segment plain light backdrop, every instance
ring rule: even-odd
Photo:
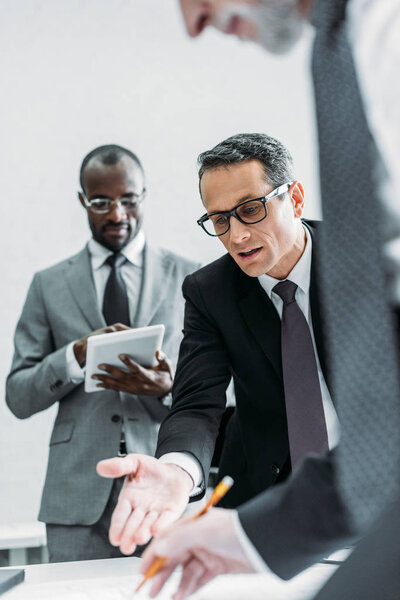
[[[286,57],[271,57],[255,46],[208,30],[201,39],[191,40],[184,31],[177,0],[22,0],[0,3],[0,61],[2,88],[0,95],[1,240],[1,306],[0,375],[2,394],[0,409],[0,524],[33,520],[37,515],[47,459],[48,444],[56,407],[21,422],[12,415],[4,403],[4,382],[11,363],[14,331],[33,273],[79,251],[90,237],[85,215],[77,200],[79,166],[84,155],[95,146],[112,142],[127,146],[140,156],[147,174],[145,230],[150,241],[206,263],[222,254],[221,243],[206,236],[194,222],[204,212],[197,192],[196,155],[234,133],[262,131],[279,138],[290,148],[295,160],[297,178],[303,182],[306,192],[306,217],[320,217],[313,103],[308,65],[312,34],[309,30],[295,52]]]

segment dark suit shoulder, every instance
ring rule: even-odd
[[[228,253],[199,269],[193,274],[195,279],[200,283],[208,281],[216,281],[216,278],[220,275],[236,272],[235,271],[237,268],[236,264],[230,255]]]
[[[322,223],[322,221],[320,220],[302,219],[302,222],[312,231],[319,231],[321,227]]]
[[[201,268],[186,278],[183,284],[183,292],[185,297],[200,294],[207,304],[211,299],[214,305],[219,304],[223,305],[227,296],[232,297],[233,290],[236,288],[237,278],[241,276],[242,272],[229,254],[225,255]]]

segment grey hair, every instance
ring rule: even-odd
[[[286,147],[276,139],[265,134],[257,133],[241,133],[230,137],[218,144],[213,148],[200,154],[198,158],[199,173],[199,186],[204,173],[209,170],[223,168],[233,164],[253,160],[258,160],[263,164],[266,182],[275,187],[294,179],[292,156]]]

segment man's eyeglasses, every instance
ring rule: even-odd
[[[128,212],[136,212],[140,203],[143,201],[146,191],[145,187],[140,194],[133,194],[128,197],[124,197],[119,200],[114,200],[105,197],[88,199],[84,193],[82,193],[84,200],[85,206],[95,213],[101,214],[110,212],[115,204],[119,205]]]
[[[209,214],[205,214],[196,221],[208,235],[215,237],[221,236],[228,232],[230,228],[230,218],[233,216],[242,223],[247,224],[254,224],[259,222],[266,218],[268,213],[266,205],[268,201],[285,193],[289,190],[290,186],[293,182],[288,182],[279,186],[273,190],[267,195],[263,197],[245,201],[238,205],[233,209],[229,211],[214,212]]]

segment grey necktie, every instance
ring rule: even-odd
[[[121,275],[121,266],[128,260],[119,252],[109,256],[105,263],[111,266],[110,274],[105,289],[103,303],[103,315],[108,326],[118,322],[130,326],[129,311],[129,305],[127,291],[125,283]]]
[[[373,174],[377,153],[369,131],[359,90],[345,23],[346,0],[315,0],[312,10],[312,20],[316,30],[312,69],[315,89],[319,139],[320,173],[324,223],[321,233],[319,263],[325,340],[329,369],[329,387],[341,421],[341,441],[338,448],[338,472],[340,489],[355,521],[361,526],[368,524],[394,495],[398,488],[400,476],[400,420],[398,370],[392,319],[387,302],[382,256],[381,206],[378,201]]]
[[[283,301],[283,307],[281,329],[282,362],[289,443],[292,468],[307,454],[311,452],[322,453],[328,450],[328,439],[317,367],[310,330],[306,319],[295,299],[297,285],[289,280],[285,280],[274,286],[273,291],[280,296]]]

